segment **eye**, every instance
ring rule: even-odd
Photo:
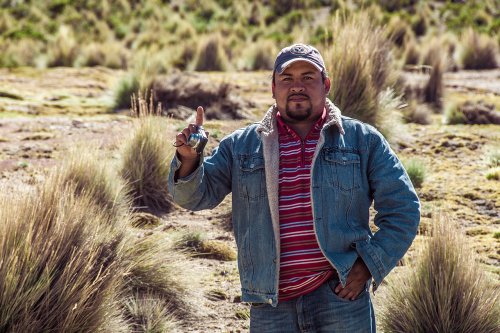
[[[307,80],[312,80],[315,79],[311,76],[305,76],[304,79]]]
[[[291,81],[292,80],[291,77],[284,77],[283,76],[282,81]]]

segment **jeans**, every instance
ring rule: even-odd
[[[369,280],[365,288],[355,301],[342,299],[333,292],[339,282],[338,278],[332,278],[313,292],[288,301],[281,302],[275,307],[264,303],[250,306],[250,333],[257,333],[371,333],[376,333],[374,312],[369,293]]]

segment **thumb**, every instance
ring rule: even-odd
[[[195,124],[198,126],[202,126],[204,121],[204,110],[202,106],[198,106],[197,111]]]

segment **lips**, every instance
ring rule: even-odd
[[[300,102],[308,100],[310,98],[306,95],[302,94],[293,94],[288,97],[288,101],[295,102]]]

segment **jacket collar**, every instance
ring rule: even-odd
[[[339,109],[329,100],[331,99],[326,98],[325,105],[327,112],[327,116],[324,127],[335,125],[337,126],[339,131],[342,135],[345,134],[342,124],[341,119],[341,113]],[[276,124],[277,105],[273,104],[268,110],[263,118],[260,122],[257,131],[269,134],[277,129]]]

